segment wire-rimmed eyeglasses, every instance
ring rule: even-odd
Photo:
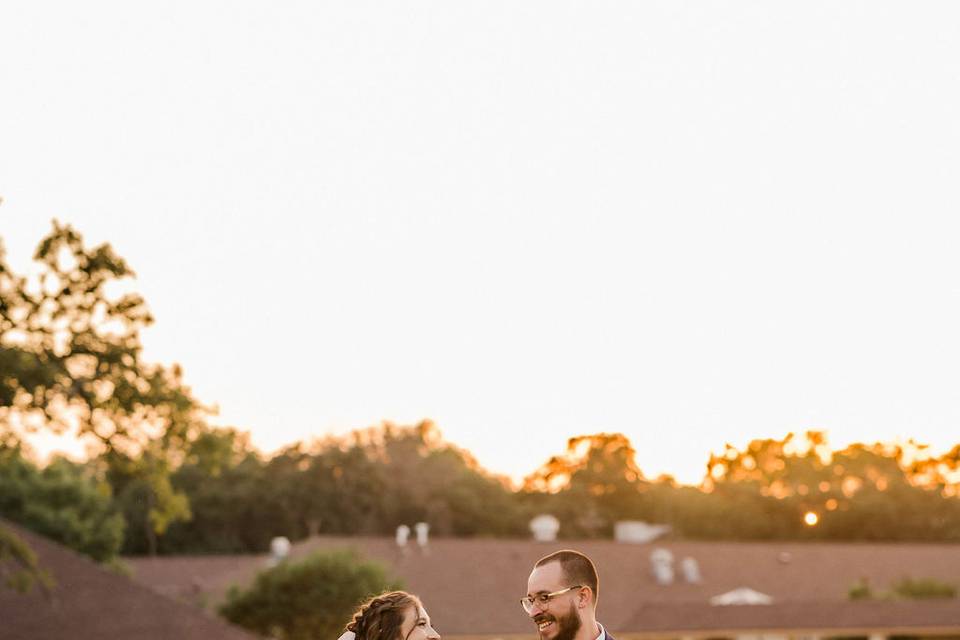
[[[541,609],[547,608],[552,599],[557,596],[575,589],[582,588],[583,585],[575,585],[550,593],[541,593],[531,596],[526,596],[520,599],[520,602],[525,611],[528,613],[532,612],[534,606]]]

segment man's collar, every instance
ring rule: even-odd
[[[604,640],[605,632],[605,631],[602,625],[598,622],[597,621],[597,626],[599,629],[599,634],[595,640]]]

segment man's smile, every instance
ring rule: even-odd
[[[542,632],[550,628],[555,624],[555,620],[552,616],[546,615],[539,615],[534,618],[534,621],[537,625],[539,631]]]

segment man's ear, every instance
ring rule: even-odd
[[[592,604],[593,595],[593,591],[589,587],[585,586],[579,590],[578,597],[578,608],[586,608]]]

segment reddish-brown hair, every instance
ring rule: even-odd
[[[402,591],[394,591],[381,594],[373,597],[360,606],[353,616],[352,620],[346,625],[346,630],[353,632],[356,636],[356,640],[403,640],[400,634],[405,612],[411,606],[415,607],[420,606],[420,601],[416,596]]]

